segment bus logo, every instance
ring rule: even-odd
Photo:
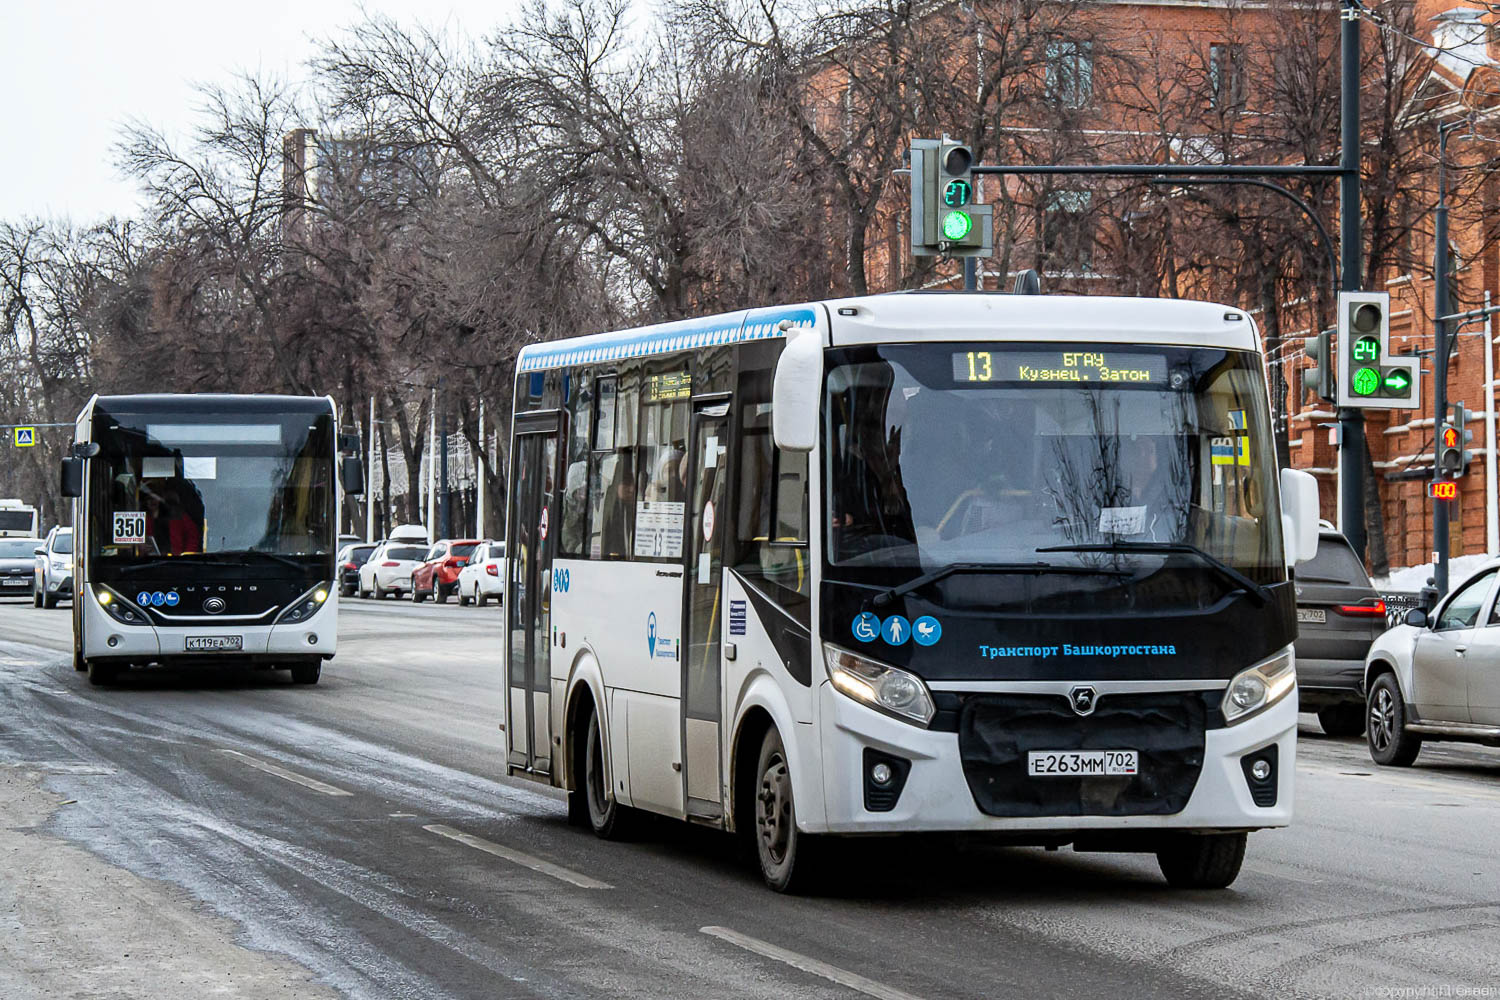
[[[552,576],[553,591],[557,593],[567,593],[570,585],[570,574],[568,569],[554,569]]]
[[[657,623],[655,614],[653,612],[649,614],[647,624],[647,633],[648,655],[654,658],[656,647],[657,636],[656,635]]]
[[[1086,685],[1073,687],[1068,695],[1071,706],[1076,714],[1080,716],[1086,716],[1092,714],[1096,706],[1097,700],[1097,693],[1095,688]]]

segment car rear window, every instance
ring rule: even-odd
[[[401,560],[424,561],[428,552],[426,548],[414,546],[401,546],[388,548],[385,558],[393,560]]]
[[[1328,583],[1361,586],[1370,586],[1370,581],[1360,561],[1348,543],[1341,538],[1330,538],[1325,536],[1320,538],[1315,558],[1297,569],[1296,574],[1299,580],[1318,583]]]
[[[477,547],[477,543],[470,543],[468,544],[456,544],[452,547],[451,556],[467,556],[473,552]]]
[[[348,554],[348,561],[356,565],[363,565],[370,557],[374,550],[375,546],[369,546],[351,549]]]

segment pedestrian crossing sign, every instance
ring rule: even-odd
[[[35,427],[16,427],[14,430],[14,447],[33,447],[35,444]]]

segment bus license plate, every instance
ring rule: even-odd
[[[243,636],[195,636],[186,638],[185,647],[187,651],[238,651],[243,649]]]
[[[1326,624],[1326,610],[1318,609],[1297,609],[1297,622]]]
[[[1031,777],[1112,776],[1133,775],[1138,774],[1138,752],[1133,750],[1108,750],[1104,751],[1033,751],[1028,753],[1028,772]]]

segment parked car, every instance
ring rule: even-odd
[[[364,544],[365,540],[356,534],[344,533],[338,536],[337,544],[341,549],[346,546],[354,544]]]
[[[1495,598],[1500,575],[1500,560],[1489,560],[1440,602],[1430,615],[1419,609],[1408,611],[1405,623],[1386,632],[1372,645],[1366,664],[1368,726],[1366,736],[1372,759],[1380,765],[1405,766],[1412,764],[1425,741],[1455,741],[1500,745],[1500,609]]]
[[[55,608],[60,600],[71,600],[73,584],[73,528],[54,527],[48,534],[43,544],[34,548],[34,566],[33,605],[39,608]]]
[[[457,592],[460,605],[475,604],[483,607],[491,597],[503,602],[505,574],[504,567],[505,542],[501,541],[489,541],[478,546],[470,557],[468,565],[461,570],[457,584]]]
[[[1338,737],[1359,736],[1365,729],[1364,665],[1372,643],[1386,628],[1386,605],[1371,583],[1362,562],[1342,534],[1328,526],[1320,531],[1317,556],[1296,568],[1295,581],[1298,633],[1295,645],[1297,676],[1301,708],[1316,712],[1326,734]]]
[[[344,597],[352,596],[359,590],[359,571],[378,546],[374,544],[358,543],[344,546],[337,557],[338,575],[340,595]]]
[[[0,597],[8,596],[27,597],[34,589],[36,550],[44,544],[41,538],[0,538]]]
[[[411,592],[411,575],[413,570],[422,563],[427,551],[426,546],[399,541],[387,541],[376,548],[359,570],[359,596],[381,599],[392,593],[398,598]]]
[[[440,540],[431,547],[424,563],[413,572],[412,583],[412,601],[417,604],[431,596],[438,603],[446,603],[449,596],[456,592],[458,577],[462,569],[468,564],[470,556],[479,545],[480,540]]]

